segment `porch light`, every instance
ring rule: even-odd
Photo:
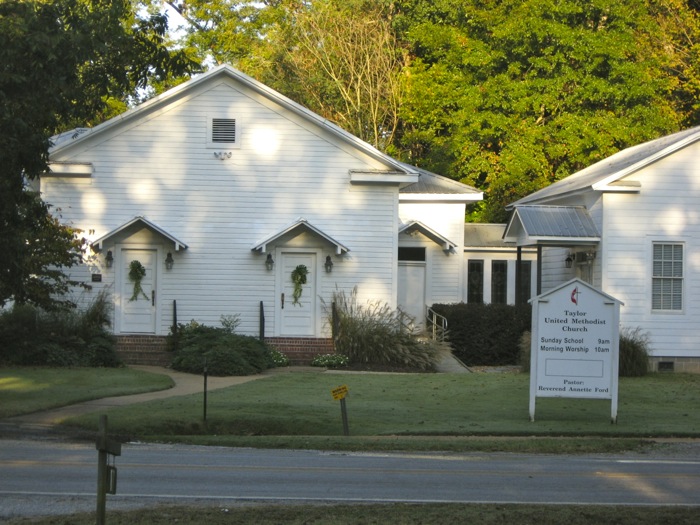
[[[575,259],[575,255],[569,253],[566,258],[565,261],[566,268],[569,269],[571,268]]]
[[[324,266],[327,273],[331,273],[334,264],[332,260],[330,255],[327,255]]]
[[[109,250],[106,255],[105,258],[106,266],[107,268],[111,268],[113,265],[114,258],[111,250]]]
[[[270,271],[274,268],[274,261],[271,254],[269,253],[268,253],[266,258],[265,265],[267,270]]]
[[[168,253],[165,260],[165,265],[167,270],[171,270],[172,269],[174,264],[174,260],[171,252],[168,252]]]

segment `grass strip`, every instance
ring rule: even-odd
[[[190,525],[198,524],[223,525],[238,523],[309,525],[322,524],[344,525],[359,524],[434,524],[439,523],[492,525],[510,523],[548,525],[552,524],[583,525],[610,523],[621,525],[688,525],[697,523],[697,507],[561,505],[465,504],[367,504],[345,505],[322,504],[316,505],[258,505],[249,503],[245,504],[221,505],[166,506],[128,511],[108,511],[107,517],[109,525],[163,525],[167,524]],[[8,525],[30,524],[39,525],[94,525],[94,512],[67,516],[13,520],[7,521]]]

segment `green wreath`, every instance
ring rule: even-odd
[[[304,265],[299,265],[291,272],[291,278],[293,282],[294,286],[293,297],[293,305],[299,304],[299,299],[302,294],[302,285],[306,284],[307,280],[308,268]]]
[[[148,301],[148,297],[145,293],[141,285],[141,281],[146,274],[146,269],[137,259],[130,262],[129,271],[129,280],[134,283],[133,294],[129,301],[134,301],[138,299],[139,295],[142,295]]]

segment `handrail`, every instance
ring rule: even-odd
[[[428,307],[426,316],[429,326],[429,332],[433,340],[444,341],[447,330],[447,318],[444,316],[435,312],[432,308]]]

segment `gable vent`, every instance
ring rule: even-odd
[[[236,143],[236,119],[216,118],[212,118],[212,143]]]

